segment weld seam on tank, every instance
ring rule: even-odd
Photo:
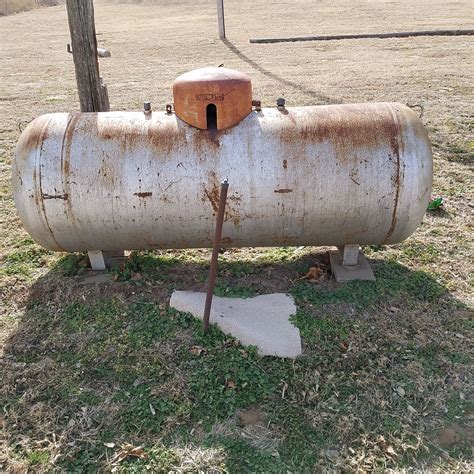
[[[38,190],[39,192],[39,198],[36,202],[41,211],[44,218],[44,223],[48,229],[50,233],[52,239],[61,251],[66,251],[58,242],[55,237],[51,227],[48,219],[46,210],[45,201],[43,195],[41,168],[41,162],[42,156],[43,146],[45,139],[46,132],[52,120],[52,115],[41,130],[41,146],[37,148],[35,162],[36,175],[35,178],[35,191],[34,189],[35,196],[38,196]]]
[[[401,126],[398,119],[398,111],[395,113],[392,105],[388,105],[389,110],[392,117],[396,129],[396,133],[394,138],[397,142],[396,157],[396,173],[395,175],[396,187],[394,205],[393,210],[391,216],[391,223],[385,238],[381,244],[385,244],[393,234],[397,223],[397,214],[400,195],[400,182],[401,178],[400,171],[400,149],[404,149],[403,143],[403,139],[401,131]],[[392,146],[393,149],[393,143]]]
[[[61,171],[64,190],[69,199],[64,202],[64,213],[69,216],[69,221],[73,227],[74,225],[74,213],[71,206],[70,172],[71,151],[72,143],[72,137],[75,131],[77,125],[81,117],[80,113],[73,113],[68,118],[68,122],[64,131],[63,138],[63,142],[61,148]]]

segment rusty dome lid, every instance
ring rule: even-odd
[[[200,129],[213,129],[222,130],[234,126],[246,117],[252,111],[252,87],[250,78],[245,74],[234,70],[220,67],[208,67],[187,72],[176,79],[173,85],[174,107],[176,115],[185,122]]]

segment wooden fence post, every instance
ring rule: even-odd
[[[224,8],[224,0],[217,0],[218,25],[219,33],[219,37],[220,39],[224,39],[226,38],[225,31]]]
[[[93,0],[66,0],[69,25],[74,63],[81,110],[83,112],[93,112],[106,111],[110,110],[107,88],[100,77],[97,53],[97,42],[95,28]]]

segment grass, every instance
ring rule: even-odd
[[[16,247],[4,259],[0,268],[0,276],[7,276],[18,275],[27,278],[34,274],[36,268],[43,266],[47,261],[47,257],[51,255],[52,253],[34,244],[33,240],[28,237],[17,240]]]
[[[434,431],[432,423],[460,421],[473,408],[459,397],[459,391],[445,381],[445,373],[466,374],[471,360],[457,345],[459,325],[444,332],[443,344],[429,343],[417,347],[406,334],[407,328],[419,335],[460,305],[454,300],[445,300],[446,289],[427,273],[411,270],[395,262],[374,262],[377,282],[311,285],[295,279],[289,288],[300,308],[292,320],[301,332],[305,346],[304,355],[295,361],[259,356],[253,347],[245,347],[213,326],[208,334],[203,333],[199,321],[154,299],[143,282],[172,289],[186,271],[196,275],[198,267],[206,273],[206,258],[198,252],[190,260],[179,253],[158,255],[137,252],[126,265],[143,280],[127,280],[125,267],[95,298],[96,288],[83,287],[87,297],[66,301],[61,295],[82,275],[81,256],[60,259],[50,275],[39,280],[14,338],[7,344],[8,363],[4,365],[3,405],[8,426],[8,441],[17,465],[48,469],[52,465],[51,452],[55,452],[54,466],[64,471],[105,469],[122,444],[143,445],[145,459],[126,458],[119,466],[123,472],[161,471],[174,470],[187,460],[202,469],[218,468],[227,472],[304,472],[328,466],[352,466],[357,453],[366,453],[362,465],[369,469],[408,465],[418,458],[433,463],[439,454],[430,444]],[[261,276],[277,265],[266,253],[261,259],[245,261],[227,255],[220,272],[254,280],[250,287],[257,293],[266,291]],[[47,449],[30,450],[21,443],[23,434],[36,437],[42,432],[55,433],[57,443]],[[320,259],[320,255],[294,253],[285,257],[282,272],[305,265],[306,260]],[[417,318],[381,310],[402,296]],[[236,422],[239,412],[256,408],[262,415],[258,424],[242,426]],[[462,446],[449,454],[452,465],[463,460],[467,452]],[[378,440],[382,435],[398,454],[394,456],[385,454]],[[409,435],[419,440],[416,448],[407,449]],[[246,295],[241,286],[234,285],[234,294]]]
[[[0,6],[0,16],[7,15],[30,10],[38,7],[39,6],[47,6],[58,5],[60,2],[57,0],[40,0],[39,2],[36,0],[4,0]]]

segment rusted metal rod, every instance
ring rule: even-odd
[[[219,203],[216,225],[210,269],[209,271],[208,284],[203,321],[203,326],[204,332],[207,332],[208,328],[213,295],[217,271],[217,264],[221,240],[222,231],[225,213],[225,209],[229,184],[227,177],[221,184]]]

